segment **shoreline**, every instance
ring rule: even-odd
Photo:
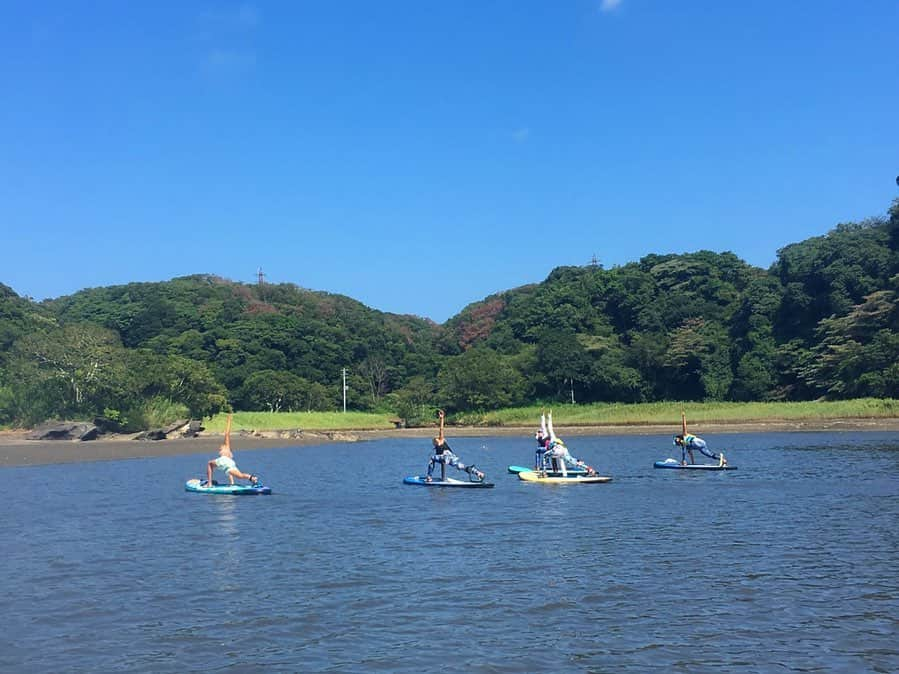
[[[29,431],[1,431],[0,436],[0,467],[28,466],[201,454],[214,455],[221,441],[222,434],[203,434],[194,438],[177,438],[155,441],[138,441],[124,435],[88,441],[72,441],[60,440],[40,441],[24,439]],[[261,449],[310,446],[389,439],[430,438],[436,433],[434,428],[322,431],[315,432],[273,431],[254,433],[244,431],[232,433],[232,441],[237,452]],[[796,421],[770,421],[727,423],[692,423],[689,429],[699,435],[780,432],[899,432],[899,418],[879,418],[875,419],[839,419]],[[569,426],[561,429],[561,437],[595,435],[672,435],[680,431],[668,425],[635,425]],[[518,436],[530,442],[534,427],[451,427],[446,428],[446,437]]]

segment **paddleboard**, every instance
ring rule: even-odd
[[[410,476],[403,479],[403,484],[431,487],[448,487],[471,488],[493,488],[495,484],[487,482],[474,482],[466,480],[460,480],[452,478],[446,478],[446,480],[434,479],[429,482],[422,476]]]
[[[508,472],[512,474],[519,474],[528,471],[534,471],[534,468],[513,465],[509,465],[508,468]],[[567,471],[568,475],[586,475],[587,473],[586,469],[578,468],[569,468]],[[547,471],[547,476],[562,476],[561,471]]]
[[[527,470],[518,473],[519,480],[548,484],[595,484],[611,482],[612,478],[608,476],[592,475],[570,475],[567,477],[555,476],[551,474],[545,474],[541,472],[536,472],[532,470]]]
[[[255,485],[241,484],[215,484],[211,486],[206,486],[206,480],[192,479],[185,482],[185,490],[191,492],[209,494],[240,495],[267,495],[272,493],[271,488],[260,484]]]
[[[719,471],[730,470],[736,470],[737,466],[727,465],[721,466],[717,464],[692,464],[682,465],[679,461],[669,458],[663,461],[658,461],[654,462],[654,468],[670,469],[691,470]]]

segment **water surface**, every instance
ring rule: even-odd
[[[899,433],[796,433],[708,436],[710,447],[725,448],[737,472],[696,474],[652,469],[652,462],[674,454],[670,436],[571,437],[571,451],[615,478],[610,484],[557,487],[521,482],[504,468],[532,460],[532,441],[525,438],[448,438],[457,454],[487,471],[494,490],[443,490],[401,485],[403,476],[423,473],[429,452],[426,440],[392,440],[235,453],[241,469],[260,473],[276,492],[270,497],[217,497],[183,492],[183,482],[205,470],[206,455],[1,469],[8,492],[0,532],[6,608],[0,632],[0,671],[244,672],[258,670],[316,672],[899,672]]]

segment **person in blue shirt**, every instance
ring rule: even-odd
[[[690,460],[690,465],[695,464],[695,460],[693,450],[697,450],[704,455],[719,461],[719,466],[726,466],[727,462],[723,452],[717,453],[708,450],[706,441],[698,437],[687,432],[687,427],[685,411],[682,411],[682,432],[674,437],[674,444],[681,447],[682,451],[682,465],[687,465],[686,458],[688,455]]]
[[[716,453],[708,450],[706,441],[694,435],[687,433],[683,433],[678,435],[674,436],[674,445],[682,447],[682,465],[687,465],[686,458],[689,455],[690,465],[695,464],[695,460],[693,450],[697,450],[702,454],[708,457],[719,461],[720,466],[728,465],[723,453]]]

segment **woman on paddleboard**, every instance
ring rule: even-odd
[[[574,468],[586,469],[588,475],[595,475],[595,470],[583,461],[573,457],[561,439],[557,438],[550,442],[549,446],[543,455],[543,470],[558,471],[562,469],[562,463]],[[558,468],[553,467],[554,463]]]
[[[258,476],[240,471],[234,460],[230,444],[230,434],[232,423],[232,413],[227,416],[224,444],[220,445],[218,458],[210,460],[207,465],[207,485],[211,487],[214,483],[213,478],[213,471],[217,469],[225,473],[228,477],[231,485],[235,484],[235,478],[244,479],[248,480],[255,486],[258,482]]]
[[[476,468],[474,465],[465,465],[452,451],[445,440],[444,433],[445,414],[443,410],[438,410],[439,424],[439,435],[433,439],[434,454],[430,458],[427,471],[426,482],[432,482],[432,473],[436,464],[441,464],[441,477],[445,477],[445,466],[450,465],[475,477],[480,481],[484,479],[484,473]]]
[[[564,465],[586,470],[588,475],[595,475],[596,471],[582,460],[576,459],[571,455],[561,438],[557,437],[554,431],[551,410],[548,416],[548,434],[544,439],[546,443],[542,456],[542,462],[541,469],[545,471],[562,471]],[[543,424],[541,419],[541,429],[544,433]]]
[[[685,458],[689,455],[690,465],[695,464],[695,460],[693,450],[697,450],[702,454],[708,457],[719,461],[720,466],[726,466],[727,462],[723,452],[717,453],[708,450],[706,441],[694,435],[688,433],[686,427],[685,413],[682,411],[682,433],[678,435],[674,436],[674,444],[681,447],[682,451],[682,465],[688,465]]]

